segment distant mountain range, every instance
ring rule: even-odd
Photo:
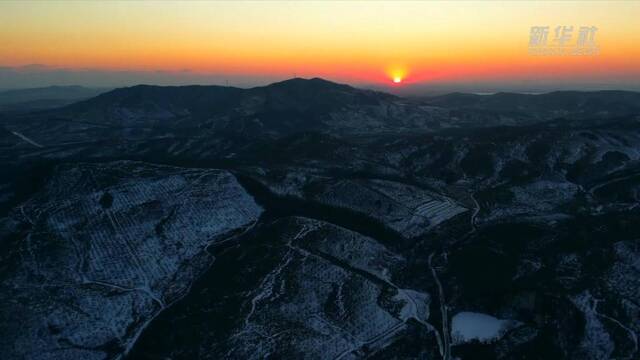
[[[181,130],[196,128],[201,132],[210,131],[253,135],[266,134],[279,135],[312,130],[335,132],[351,132],[365,130],[370,125],[380,129],[393,130],[403,126],[417,114],[426,115],[416,106],[405,107],[401,98],[384,93],[361,89],[316,78],[307,80],[296,78],[266,86],[247,89],[216,86],[156,86],[142,85],[113,90],[90,99],[48,112],[45,116],[112,126],[175,129]],[[421,116],[424,120],[430,116]]]
[[[456,118],[466,126],[518,125],[560,118],[573,119],[624,116],[640,113],[640,93],[629,91],[559,91],[536,95],[504,92],[490,95],[481,95],[466,93],[454,93],[438,96],[408,99],[377,91],[360,89],[318,78],[308,79],[295,78],[265,86],[246,89],[221,86],[163,86],[141,85],[112,90],[89,88],[78,86],[54,86],[41,88],[0,91],[0,111],[21,111],[55,109],[51,115],[115,124],[142,125],[172,119],[175,126],[185,125],[181,120],[189,119],[190,125],[221,121],[221,117],[237,121],[233,126],[252,127],[258,123],[265,127],[294,130],[320,129],[327,115],[343,112],[348,109],[365,109],[365,113],[377,112],[376,117],[402,117],[394,123],[405,125],[408,113],[425,117],[425,106],[441,109],[454,123]],[[440,116],[429,109],[427,117]],[[250,116],[252,124],[245,123]],[[400,115],[393,112],[401,108]],[[274,116],[279,120],[271,122]]]
[[[565,116],[574,118],[578,117],[583,118],[601,116],[621,116],[640,113],[640,93],[628,91],[596,91],[592,92],[570,91],[559,91],[542,94],[498,93],[491,95],[480,95],[464,93],[454,93],[446,95],[428,98],[424,101],[432,105],[455,109],[502,112],[534,115],[541,115],[545,117],[561,117]]]
[[[51,86],[47,87],[9,90],[0,91],[0,111],[20,111],[39,110],[64,106],[75,102],[93,97],[109,89],[90,88],[79,86]]]
[[[392,133],[431,133],[446,129],[482,128],[500,126],[520,126],[551,122],[564,126],[583,126],[585,120],[592,124],[610,121],[640,114],[640,93],[620,91],[578,92],[557,92],[539,95],[500,93],[492,95],[479,95],[458,93],[421,99],[408,99],[376,91],[360,89],[317,78],[311,79],[295,78],[265,86],[247,89],[219,86],[160,86],[142,85],[112,90],[84,100],[53,109],[21,114],[19,124],[12,121],[9,127],[29,137],[38,144],[47,144],[86,141],[87,131],[92,129],[104,139],[123,139],[159,137],[196,138],[205,146],[210,146],[215,138],[247,144],[256,144],[255,139],[276,139],[298,133],[315,132],[336,135],[366,135]],[[95,90],[74,87],[62,89],[59,101],[68,102],[73,93],[78,96]],[[56,87],[15,93],[13,99],[26,99],[28,94],[56,92]]]
[[[308,80],[297,78],[265,86],[246,89],[218,86],[159,86],[141,85],[117,89],[68,107],[73,112],[91,112],[98,109],[103,113],[105,121],[116,121],[124,115],[116,113],[118,109],[148,117],[188,114],[198,117],[207,117],[224,113],[247,113],[287,111],[299,112],[330,111],[346,106],[357,105],[376,105],[385,100],[394,99],[394,96],[368,90],[357,89],[347,85],[338,84],[317,78]]]

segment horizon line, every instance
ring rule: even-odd
[[[263,85],[243,86],[215,83],[193,83],[173,84],[145,83],[125,84],[117,86],[98,86],[78,84],[67,84],[63,85],[55,84],[39,86],[15,87],[0,87],[0,92],[21,91],[52,88],[81,88],[97,90],[103,89],[107,92],[114,90],[144,86],[157,87],[191,87],[195,86],[232,88],[246,90],[266,87],[280,83],[296,80],[303,80],[307,81],[320,80],[339,85],[344,85],[363,90],[369,90],[407,97],[422,96],[439,96],[453,94],[467,94],[483,96],[487,95],[504,94],[537,95],[551,94],[557,92],[575,92],[586,93],[615,91],[640,93],[640,86],[628,88],[595,83],[588,85],[593,86],[604,86],[600,88],[585,89],[562,86],[555,88],[549,85],[543,86],[548,89],[497,89],[493,91],[476,91],[468,88],[474,85],[478,87],[478,83],[458,84],[463,86],[457,86],[451,83],[437,83],[421,82],[397,86],[389,85],[365,84],[357,84],[346,82],[339,82],[318,76],[310,77],[303,77],[298,76],[275,81]],[[421,92],[436,92],[432,94],[416,94]],[[444,88],[449,88],[446,92]]]

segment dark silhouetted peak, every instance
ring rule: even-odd
[[[288,129],[298,127],[305,130],[309,125],[322,122],[332,113],[349,111],[353,109],[371,106],[375,107],[396,100],[395,96],[370,90],[364,90],[318,78],[309,79],[295,78],[264,86],[246,89],[218,86],[163,86],[141,85],[117,89],[88,100],[74,104],[62,109],[58,116],[121,126],[137,126],[141,124],[156,124],[164,126],[178,122],[191,126],[198,124],[226,123],[230,119],[240,119],[251,118],[257,121],[246,126],[262,123],[267,129],[278,128],[282,124],[289,124]],[[236,122],[228,125],[232,127],[240,123]]]
[[[392,95],[368,90],[360,89],[319,78],[306,79],[300,78],[294,78],[284,81],[247,90],[252,94],[266,97],[266,105],[272,110],[295,110],[299,111],[316,110],[322,110],[330,111],[348,106],[367,105],[378,105],[382,102],[397,99]]]
[[[331,90],[337,90],[339,89],[345,91],[352,90],[356,90],[356,89],[348,85],[336,83],[331,81],[320,78],[315,78],[307,79],[297,77],[268,85],[267,88],[278,88],[301,89]]]
[[[77,110],[95,107],[114,106],[127,108],[144,106],[145,103],[152,103],[198,111],[243,106],[247,99],[262,99],[262,103],[268,108],[301,110],[311,108],[325,107],[331,109],[352,104],[377,104],[380,100],[396,98],[394,96],[382,93],[354,88],[348,85],[336,83],[319,78],[308,79],[294,78],[264,86],[247,89],[219,86],[165,86],[139,85],[113,90],[91,99],[70,106],[71,109]]]

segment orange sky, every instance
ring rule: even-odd
[[[21,2],[2,1],[0,5],[0,66],[15,67],[31,64],[43,64],[53,68],[143,71],[183,71],[250,76],[290,77],[294,74],[305,77],[320,76],[353,83],[389,83],[394,73],[402,73],[404,83],[431,82],[536,80],[542,77],[559,81],[604,81],[615,78],[638,83],[640,75],[640,2],[445,2],[191,2]],[[593,56],[532,56],[527,52],[531,26],[550,26],[549,41],[553,36],[553,29],[560,25],[574,26],[573,43],[581,25],[598,27],[595,39],[601,52]]]

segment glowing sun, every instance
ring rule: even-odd
[[[387,78],[387,79],[391,80],[393,84],[398,85],[399,85],[405,81],[407,77],[408,73],[406,67],[402,66],[395,66],[391,67],[386,70]]]

